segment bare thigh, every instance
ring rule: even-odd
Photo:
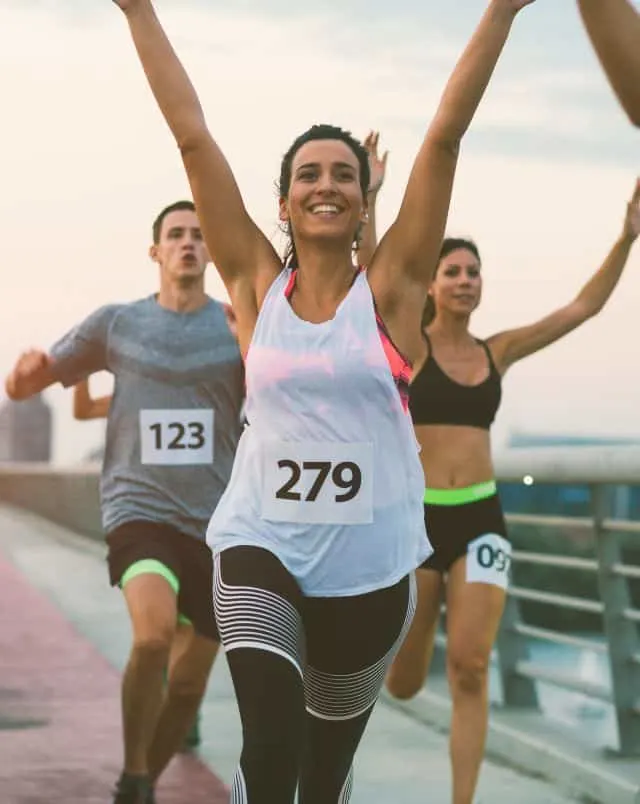
[[[439,619],[443,583],[441,574],[432,570],[417,569],[416,573],[417,589],[417,606],[410,629],[388,673],[386,684],[389,692],[395,697],[403,699],[413,697],[422,687],[426,679],[433,651],[435,635]]]

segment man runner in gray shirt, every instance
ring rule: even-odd
[[[219,643],[213,610],[211,553],[204,540],[207,523],[229,480],[237,441],[244,386],[242,359],[223,304],[205,295],[204,276],[209,259],[193,204],[185,200],[165,208],[154,222],[150,257],[159,265],[160,285],[159,293],[134,303],[103,306],[56,343],[48,354],[32,350],[21,355],[5,383],[8,397],[23,400],[58,381],[68,387],[102,369],[114,374],[114,391],[109,411],[101,489],[102,520],[108,546],[110,583],[122,588],[132,625],[133,645],[122,683],[124,767],[115,792],[114,804],[149,804],[154,801],[153,784],[187,735],[202,698]],[[163,672],[169,666],[168,690],[163,694]]]

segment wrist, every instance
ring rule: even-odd
[[[493,14],[496,19],[507,24],[511,24],[520,10],[515,8],[514,7],[512,0],[491,0],[489,7],[489,13]]]
[[[151,0],[136,0],[130,3],[126,8],[122,9],[125,16],[129,21],[146,15],[150,12],[154,13],[153,5],[152,5]]]

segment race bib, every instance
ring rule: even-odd
[[[262,518],[282,522],[318,524],[365,524],[373,521],[373,446],[369,443],[354,444],[305,442],[274,442],[265,444],[262,455]]]
[[[139,412],[141,453],[141,463],[148,465],[193,465],[212,464],[214,456],[214,411],[209,409],[151,410],[144,409]]]
[[[506,590],[509,583],[512,546],[505,538],[496,534],[485,534],[472,541],[468,546],[466,569],[466,579],[468,583],[483,583],[497,586]]]

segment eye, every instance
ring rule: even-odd
[[[316,176],[316,172],[310,169],[306,169],[300,171],[297,176],[298,179],[302,181],[313,181]]]

